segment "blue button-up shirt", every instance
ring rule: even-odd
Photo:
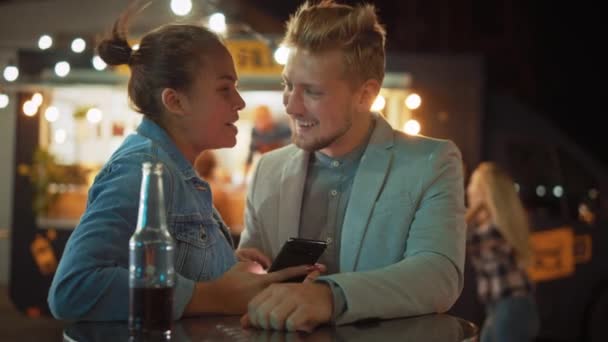
[[[197,176],[192,166],[178,149],[163,129],[152,121],[144,118],[135,135],[130,135],[102,168],[89,191],[86,211],[68,241],[47,297],[49,306],[55,318],[77,320],[126,320],[128,316],[129,240],[136,227],[143,162],[161,162],[165,170],[163,178],[169,231],[176,241],[175,269],[177,274],[175,286],[174,309],[174,319],[180,318],[191,297],[196,282],[218,278],[236,262],[229,231],[212,205],[212,196],[209,185]]]

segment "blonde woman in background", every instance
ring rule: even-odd
[[[473,172],[467,190],[469,208],[466,217],[469,228],[467,248],[477,275],[478,296],[486,308],[486,317],[481,332],[481,341],[531,341],[537,335],[539,328],[539,320],[533,293],[533,285],[526,272],[526,267],[531,257],[531,251],[528,240],[530,230],[527,215],[516,191],[511,177],[495,163],[483,162]]]

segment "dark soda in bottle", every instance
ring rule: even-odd
[[[172,326],[173,296],[175,279],[174,262],[174,256],[175,244],[167,229],[167,222],[164,204],[163,183],[163,169],[162,164],[145,162],[142,167],[143,176],[141,186],[138,221],[136,229],[129,242],[129,329],[131,336],[157,336],[170,338]]]

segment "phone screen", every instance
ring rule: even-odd
[[[320,240],[316,240],[296,238],[290,238],[282,247],[279,253],[268,270],[268,272],[274,272],[289,267],[303,265],[312,265],[316,263],[327,247],[327,242]],[[305,275],[301,277],[292,278],[286,281],[288,282],[301,282],[305,279]]]

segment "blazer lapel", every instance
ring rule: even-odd
[[[355,177],[353,181],[353,186],[342,227],[340,251],[340,272],[353,272],[356,268],[363,238],[368,227],[368,222],[377,198],[383,187],[385,179],[388,174],[392,158],[393,134],[392,127],[382,118],[376,116],[376,125],[360,163]]]
[[[299,233],[300,213],[303,194],[308,167],[309,153],[302,150],[298,149],[290,159],[286,160],[281,178],[276,184],[280,189],[280,193],[278,206],[279,210],[278,231],[276,238],[275,248],[277,253],[285,241],[292,237],[297,237]]]

